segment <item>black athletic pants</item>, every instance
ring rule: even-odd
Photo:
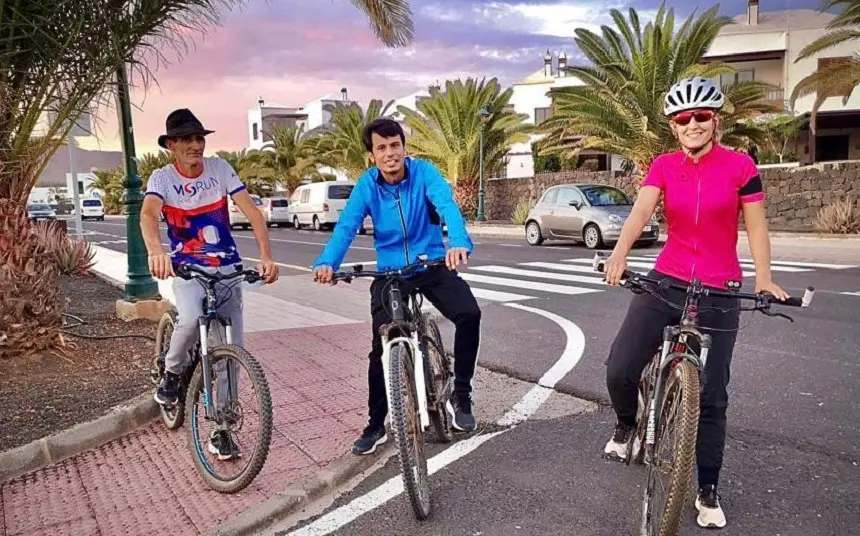
[[[699,485],[717,484],[722,464],[726,431],[727,388],[730,377],[730,365],[739,322],[739,301],[727,298],[705,298],[700,301],[700,330],[712,336],[712,346],[707,358],[703,388],[701,394],[700,417],[696,451]],[[635,295],[630,304],[627,315],[612,345],[607,363],[607,385],[612,403],[619,421],[632,426],[636,418],[638,381],[643,370],[662,342],[664,326],[679,323],[681,313],[648,293]],[[670,289],[661,294],[673,303],[683,306],[686,298],[682,291]],[[679,285],[685,282],[651,270],[650,276],[656,278],[668,278]],[[722,310],[704,310],[710,307],[716,307]]]
[[[455,391],[454,396],[470,394],[472,389],[471,382],[475,371],[480,335],[481,312],[468,284],[455,272],[445,267],[434,267],[407,280],[408,284],[400,283],[401,295],[405,298],[413,287],[419,289],[424,296],[441,314],[455,325],[454,353]],[[379,328],[391,320],[385,279],[377,279],[371,284],[372,346],[369,356],[368,385],[369,429],[382,427],[388,410],[384,375],[381,357],[383,350]]]

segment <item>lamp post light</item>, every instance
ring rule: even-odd
[[[152,299],[158,297],[158,285],[151,276],[148,266],[148,258],[140,227],[140,213],[143,197],[141,190],[142,182],[138,174],[136,158],[128,82],[125,63],[118,68],[116,73],[118,89],[117,100],[125,168],[125,177],[123,183],[124,190],[122,202],[125,208],[127,233],[127,280],[125,286],[125,299],[130,302],[147,299]]]
[[[481,123],[479,134],[480,138],[479,153],[479,183],[478,202],[476,220],[482,222],[486,220],[485,209],[484,167],[484,129],[490,114],[486,106],[479,108],[478,113]]]

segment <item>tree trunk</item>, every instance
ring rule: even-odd
[[[63,308],[56,282],[56,269],[52,262],[47,243],[43,243],[28,220],[25,204],[0,198],[0,358],[28,357],[35,356],[60,347],[62,342],[60,332]]]
[[[464,217],[470,220],[474,219],[477,213],[477,197],[479,188],[477,181],[471,181],[459,180],[456,184],[454,192],[455,200],[459,206]]]

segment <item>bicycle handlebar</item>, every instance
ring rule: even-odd
[[[195,265],[184,263],[179,263],[173,268],[176,276],[186,280],[196,279],[200,279],[217,282],[226,280],[230,280],[242,277],[250,284],[263,280],[258,271],[254,269],[241,270],[231,274],[224,274],[220,272],[210,273]]]
[[[398,269],[382,271],[365,271],[362,264],[355,264],[352,271],[339,271],[334,273],[331,282],[333,283],[337,281],[342,280],[348,283],[353,279],[359,277],[383,278],[386,277],[397,277],[409,274],[420,268],[427,268],[444,265],[447,261],[443,258],[434,260],[421,260]]]
[[[783,302],[768,292],[752,293],[745,293],[734,291],[724,291],[702,287],[702,294],[706,296],[722,297],[755,301],[757,307],[767,307],[772,303],[788,306],[807,308],[814,297],[814,288],[810,286],[805,289],[803,297],[790,297]],[[670,288],[686,292],[693,286],[689,284],[680,285],[649,277],[645,275],[625,270],[621,279],[625,280],[624,286],[628,288],[632,286],[641,287],[643,281],[663,289]],[[605,259],[597,252],[593,261],[593,267],[596,272],[604,273]]]

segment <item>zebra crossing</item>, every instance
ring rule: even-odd
[[[491,264],[483,265],[472,265],[466,270],[460,271],[460,276],[469,283],[475,297],[494,302],[510,302],[534,299],[551,295],[580,295],[598,293],[608,289],[601,275],[593,270],[591,258],[571,258],[553,262],[538,261],[518,263],[514,265]],[[796,273],[813,272],[817,270],[844,270],[860,267],[856,265],[825,263],[783,261],[773,260],[771,264],[771,270],[776,273]],[[656,260],[656,255],[628,256],[628,269],[642,273],[652,269]],[[741,265],[744,277],[755,277],[753,259],[741,258]],[[860,292],[846,292],[842,294],[860,295]]]

